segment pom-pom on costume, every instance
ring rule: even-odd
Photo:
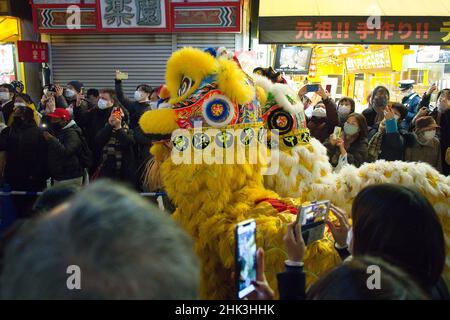
[[[276,289],[276,273],[282,271],[287,257],[282,239],[285,233],[287,224],[295,220],[297,209],[302,199],[283,198],[264,187],[262,171],[264,164],[263,155],[257,154],[256,159],[251,157],[253,148],[266,144],[266,139],[259,133],[264,132],[259,100],[264,102],[271,98],[262,87],[255,87],[254,83],[238,66],[234,61],[223,58],[216,59],[208,53],[192,48],[185,48],[174,53],[167,63],[166,83],[170,96],[171,109],[147,111],[140,119],[140,125],[145,133],[167,135],[172,137],[154,145],[150,151],[162,162],[160,169],[161,179],[168,196],[177,208],[173,216],[194,239],[195,250],[200,259],[202,271],[201,297],[211,299],[231,299],[235,297],[235,286],[231,278],[235,263],[234,240],[235,224],[254,217],[257,224],[257,245],[265,250],[266,275],[272,287]],[[333,247],[333,243],[328,234],[325,238],[308,246],[305,258],[305,270],[308,284],[339,263],[339,259]],[[198,151],[202,151],[202,161],[175,161],[185,157],[194,160]],[[210,161],[223,159],[221,152],[231,154],[231,162]],[[299,110],[297,105],[292,111]],[[294,97],[284,97],[289,100]]]

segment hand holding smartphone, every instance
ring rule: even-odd
[[[333,133],[334,137],[334,139],[340,139],[342,136],[342,128],[338,126],[335,126]]]
[[[256,221],[254,219],[250,220],[244,221],[236,225],[235,234],[236,252],[235,257],[237,298],[242,299],[255,290],[255,286],[251,282],[256,281],[257,271],[257,257],[256,234]]]

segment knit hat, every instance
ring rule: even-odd
[[[83,83],[82,83],[79,81],[72,81],[67,84],[67,85],[71,85],[79,94],[84,86]]]
[[[423,116],[425,117],[421,117],[416,120],[416,127],[415,132],[418,133],[435,129],[440,127],[436,124],[436,123],[434,119],[430,116]]]
[[[11,84],[14,88],[16,92],[19,92],[19,91],[16,90],[19,89],[20,89],[20,92],[23,91],[24,89],[24,85],[21,81],[15,80],[16,81],[12,81]]]

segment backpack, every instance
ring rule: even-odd
[[[93,155],[91,150],[90,149],[84,136],[78,129],[77,132],[81,141],[81,147],[78,156],[82,168],[85,168],[90,169],[93,164]]]

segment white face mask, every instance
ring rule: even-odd
[[[16,102],[18,103],[14,103],[14,107],[26,107],[26,104],[22,102]]]
[[[107,107],[111,107],[108,105],[108,101],[104,99],[99,99],[98,103],[98,107],[103,110],[109,108]]]
[[[346,116],[350,114],[351,108],[351,106],[347,105],[340,105],[338,109],[338,114],[342,116]]]
[[[70,89],[66,89],[65,96],[69,98],[73,98],[71,97],[75,96],[75,92],[74,91]]]
[[[347,236],[346,243],[348,248],[347,249],[350,253],[351,254],[352,254],[353,244],[353,230],[351,226],[347,234]]]
[[[140,102],[144,100],[144,99],[146,100],[148,99],[145,99],[145,93],[139,90],[137,90],[136,92],[135,90],[134,96],[135,100],[139,101]]]
[[[8,101],[10,98],[10,93],[8,92],[0,92],[0,101]]]
[[[315,108],[312,113],[312,116],[319,117],[317,118],[322,118],[326,117],[326,110],[324,108],[318,107],[319,108]]]
[[[431,131],[427,131],[423,133],[423,136],[426,141],[429,141],[434,138],[436,134],[436,130],[429,130]]]
[[[158,103],[156,101],[152,101],[151,103],[150,101],[150,106],[151,110],[155,110],[158,109]]]

